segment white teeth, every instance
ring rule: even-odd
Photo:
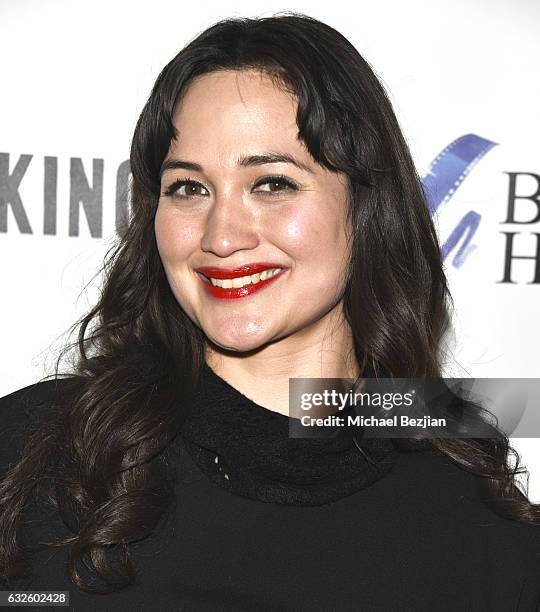
[[[249,276],[239,277],[232,279],[223,279],[209,278],[212,285],[227,289],[232,288],[239,288],[251,284],[256,284],[261,281],[265,280],[274,276],[280,272],[283,268],[277,268],[273,269],[265,270],[263,272],[254,274]]]

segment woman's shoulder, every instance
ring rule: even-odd
[[[403,453],[393,477],[393,489],[387,500],[393,504],[392,511],[399,517],[400,527],[404,532],[416,532],[429,548],[431,542],[445,542],[443,547],[453,559],[461,558],[472,574],[487,575],[511,582],[523,582],[524,593],[534,587],[534,595],[539,601],[540,595],[540,526],[506,517],[497,512],[491,502],[496,502],[495,496],[483,487],[486,479],[470,471],[439,450],[427,448],[421,452]]]
[[[18,389],[6,395],[0,397],[0,432],[11,425],[17,426],[34,416],[37,409],[50,405],[62,390],[65,390],[66,386],[74,381],[73,377],[55,378],[47,380],[42,380]]]
[[[505,537],[515,543],[515,538],[522,539],[524,543],[530,544],[535,552],[540,570],[540,526],[507,518],[496,512],[490,502],[496,500],[494,493],[486,487],[486,478],[468,469],[441,451],[433,448],[414,453],[407,453],[402,456],[401,471],[397,474],[402,496],[410,502],[414,498],[419,506],[418,511],[425,512],[428,508],[435,509],[439,516],[443,514],[453,523],[458,522],[479,537],[488,539],[492,537],[496,542]],[[526,488],[521,482],[514,481],[519,490],[524,493]]]
[[[42,380],[18,389],[0,398],[0,478],[7,468],[18,459],[21,453],[30,433],[55,400],[61,393],[66,391],[67,386],[74,381],[73,377]]]
[[[405,452],[400,454],[400,470],[397,475],[403,489],[417,494],[420,489],[424,492],[423,498],[432,501],[441,500],[446,503],[450,500],[462,502],[478,502],[481,498],[489,497],[484,486],[487,479],[461,463],[450,455],[435,447],[427,445],[416,452]],[[486,508],[483,503],[478,508]],[[523,490],[521,483],[518,488]]]

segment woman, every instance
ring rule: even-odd
[[[4,432],[20,432],[2,452],[0,567],[5,589],[69,591],[73,609],[256,610],[536,610],[540,597],[540,512],[515,485],[507,437],[460,439],[295,439],[288,437],[288,379],[300,377],[441,377],[441,341],[448,324],[448,292],[436,236],[411,157],[386,94],[368,64],[339,32],[316,20],[294,12],[267,18],[221,20],[194,39],[162,70],[139,119],[131,146],[133,212],[118,247],[108,261],[102,298],[80,324],[77,365],[67,378],[47,380],[4,397],[0,408]],[[23,544],[37,547],[25,556]]]

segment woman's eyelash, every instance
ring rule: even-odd
[[[277,183],[282,184],[293,190],[298,190],[297,185],[289,179],[282,175],[272,175],[259,179],[254,186],[255,187],[269,183]],[[174,195],[177,190],[184,186],[190,185],[199,186],[205,188],[201,183],[192,180],[186,177],[175,181],[165,190],[164,195],[169,196]],[[274,192],[265,192],[273,196]],[[181,196],[179,197],[187,198],[191,196]],[[279,191],[274,193],[277,195],[281,192]]]
[[[177,190],[186,185],[198,185],[203,187],[201,184],[195,181],[186,178],[184,179],[180,179],[175,181],[164,191],[164,195],[169,196],[174,195]],[[186,197],[185,195],[181,197]]]
[[[297,190],[298,188],[296,184],[289,179],[282,175],[272,175],[274,176],[269,176],[261,178],[255,183],[254,188],[264,184],[269,183],[280,183],[285,185],[289,188],[293,190]]]

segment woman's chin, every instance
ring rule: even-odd
[[[211,342],[221,349],[237,352],[246,352],[255,351],[261,348],[273,340],[272,335],[265,329],[249,329],[223,331],[225,330],[215,331],[215,334],[205,330],[207,336]]]

